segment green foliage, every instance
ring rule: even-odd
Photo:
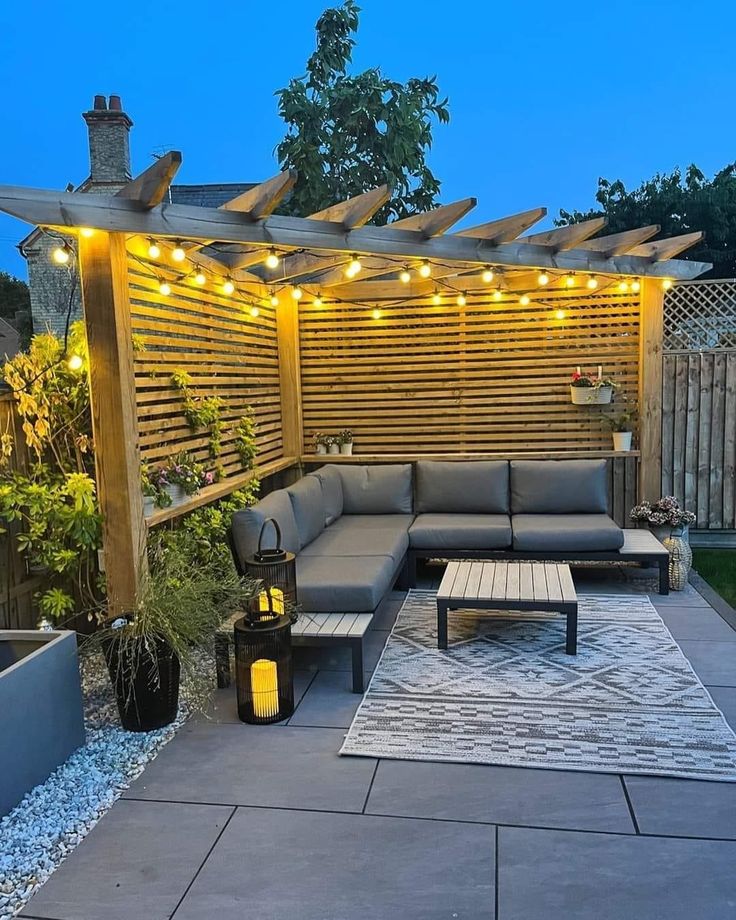
[[[709,549],[693,548],[693,566],[698,573],[702,577],[732,606],[736,606],[736,549]]]
[[[194,396],[191,390],[191,377],[186,371],[176,370],[171,376],[171,384],[182,393],[183,401],[183,414],[192,429],[208,428],[210,432],[209,445],[210,454],[214,459],[221,455],[222,448],[222,437],[223,425],[221,417],[221,411],[224,404],[222,399],[215,395],[200,397]]]
[[[353,75],[347,73],[358,28],[359,8],[353,0],[345,0],[341,7],[327,9],[316,23],[316,49],[307,62],[305,75],[291,80],[287,87],[278,90],[279,112],[287,125],[287,134],[276,149],[280,165],[298,170],[298,180],[285,208],[290,213],[303,216],[388,182],[392,189],[392,198],[376,217],[377,224],[435,207],[440,184],[427,165],[426,158],[432,143],[433,122],[446,123],[450,120],[447,99],[442,99],[435,78],[410,78],[405,84],[386,78],[377,67]]]
[[[657,174],[638,188],[628,192],[621,180],[611,181],[600,177],[596,197],[599,207],[582,212],[561,210],[557,225],[574,223],[605,215],[608,219],[607,234],[654,224],[661,225],[660,237],[668,237],[695,231],[705,231],[705,241],[682,254],[681,258],[710,262],[715,266],[705,277],[734,277],[736,273],[736,163],[731,163],[709,179],[693,164],[688,167],[683,178],[679,167],[669,174]]]
[[[32,325],[29,288],[25,282],[5,272],[0,271],[0,316],[16,329],[21,334],[21,348],[27,348],[31,338]]]
[[[235,446],[244,468],[247,470],[253,469],[255,458],[257,453],[256,438],[256,425],[254,411],[250,409],[238,422],[236,428]]]

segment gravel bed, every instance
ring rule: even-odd
[[[29,792],[11,813],[0,819],[0,920],[7,920],[16,914],[143,770],[145,766],[174,735],[189,715],[184,691],[176,721],[165,728],[146,733],[126,732],[120,726],[117,710],[104,659],[98,651],[81,653],[80,664],[85,712],[86,744],[78,750],[43,783]]]

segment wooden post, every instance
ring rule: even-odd
[[[103,521],[103,538],[109,614],[115,615],[133,608],[137,598],[142,567],[145,563],[145,541],[146,529],[143,515],[130,315],[125,238],[123,234],[97,231],[90,237],[79,236],[79,256],[82,294],[90,360],[90,389],[98,492]]]
[[[662,444],[663,316],[664,291],[658,279],[641,278],[639,362],[640,461],[639,482],[639,500],[655,500],[660,497],[661,491]]]
[[[303,451],[303,433],[299,333],[299,324],[298,303],[290,296],[286,301],[282,301],[276,309],[277,323],[281,418],[283,453],[285,457],[300,458]]]

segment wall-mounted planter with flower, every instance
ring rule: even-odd
[[[605,405],[611,402],[616,384],[611,379],[603,377],[601,365],[599,366],[597,375],[585,373],[578,367],[572,377],[570,385],[571,402],[576,405]]]

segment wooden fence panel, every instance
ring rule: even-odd
[[[631,406],[636,407],[638,379],[639,304],[635,296],[608,292],[576,296],[550,291],[543,301],[529,304],[482,302],[460,307],[453,300],[440,306],[418,302],[381,307],[380,318],[374,318],[373,309],[357,304],[300,305],[302,400],[307,451],[315,432],[333,434],[346,427],[354,431],[356,450],[366,455],[464,453],[533,454],[611,451],[611,436],[602,419],[612,408],[570,405],[569,374],[580,364],[589,369],[602,365],[605,373],[615,377]]]

